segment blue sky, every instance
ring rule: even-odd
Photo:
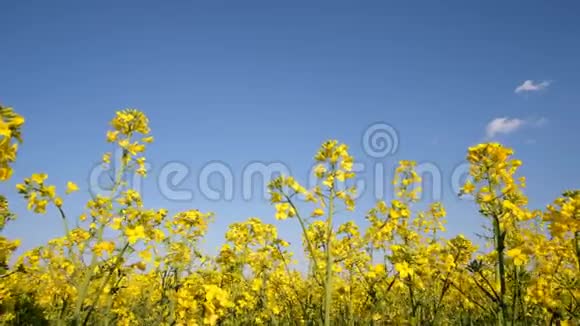
[[[299,228],[295,221],[275,222],[272,208],[260,198],[247,201],[239,196],[242,171],[250,162],[283,162],[299,179],[304,180],[316,149],[326,139],[335,138],[350,145],[355,158],[370,167],[378,163],[385,165],[387,178],[398,159],[411,159],[437,166],[443,177],[442,200],[448,209],[449,233],[474,234],[483,221],[471,202],[457,199],[450,186],[451,174],[463,161],[467,147],[490,137],[516,149],[516,156],[525,162],[520,172],[527,177],[531,208],[543,207],[565,189],[579,187],[580,148],[578,144],[580,47],[580,3],[573,1],[554,3],[531,1],[448,2],[446,6],[433,2],[282,2],[262,1],[212,2],[172,1],[79,2],[14,1],[1,3],[0,38],[0,101],[25,115],[24,140],[12,181],[0,186],[20,218],[4,231],[9,238],[23,238],[23,248],[34,247],[63,232],[55,211],[41,217],[26,212],[24,200],[15,195],[14,184],[35,172],[48,172],[50,181],[63,189],[67,179],[77,182],[83,191],[67,198],[65,205],[72,218],[88,198],[89,173],[104,152],[111,148],[103,141],[108,122],[118,108],[138,107],[149,115],[155,140],[147,156],[152,165],[151,178],[145,182],[144,197],[147,207],[167,207],[172,211],[193,208],[217,213],[205,246],[211,250],[220,244],[228,224],[254,215],[280,226],[280,236],[298,244]],[[196,179],[204,165],[215,160],[225,163],[233,172],[236,189],[233,200],[207,200],[199,191]],[[189,166],[190,174],[181,187],[193,190],[194,200],[177,202],[160,196],[155,180],[164,164],[176,161]],[[360,141],[367,126],[382,121],[397,129],[398,151],[378,160],[365,154]],[[373,197],[365,194],[353,215],[342,217],[364,223],[364,213],[373,205]],[[368,169],[360,178],[371,180]]]

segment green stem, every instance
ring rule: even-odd
[[[330,326],[331,322],[332,292],[332,267],[333,263],[332,250],[332,238],[333,226],[332,222],[334,213],[334,184],[330,191],[327,222],[327,232],[326,255],[326,269],[325,292],[325,315],[324,322],[325,326]]]
[[[75,309],[74,320],[75,320],[74,324],[78,325],[82,319],[81,315],[82,313],[84,301],[87,295],[90,282],[94,274],[94,270],[97,264],[98,260],[97,254],[93,251],[91,258],[91,261],[86,271],[85,277],[82,281],[78,292],[79,294],[77,298]],[[115,179],[110,195],[110,199],[114,198],[115,194],[120,186],[121,184],[123,175],[125,171],[126,165],[124,162],[124,156],[128,154],[124,151],[120,167],[116,174]],[[97,232],[97,243],[102,240],[105,224],[101,223]]]
[[[96,293],[96,297],[94,301],[95,305],[97,303],[102,292],[109,281],[114,271],[118,268],[121,263],[121,260],[124,254],[129,247],[129,243],[127,242],[122,249],[116,258],[116,264],[110,269],[105,277],[105,278],[99,287]],[[83,325],[87,324],[90,316],[95,307],[94,303],[90,308],[84,320]]]
[[[500,284],[500,290],[498,303],[499,307],[498,312],[498,326],[506,326],[507,310],[505,302],[505,296],[506,290],[505,277],[504,254],[505,245],[504,243],[505,237],[504,232],[501,228],[499,217],[501,215],[494,209],[490,212],[491,217],[493,220],[494,244],[497,255],[497,263],[496,282]],[[497,199],[496,192],[491,182],[491,178],[488,170],[486,174],[489,190]]]
[[[90,264],[87,268],[85,276],[80,286],[79,294],[77,298],[75,309],[75,325],[78,325],[82,319],[81,315],[84,301],[88,293],[88,289],[92,278],[94,274],[94,270],[96,266],[97,262],[97,254],[93,251]],[[104,225],[100,225],[98,231],[97,238],[97,242],[101,241],[103,234]]]
[[[496,280],[500,285],[499,301],[498,320],[498,325],[505,326],[506,316],[505,294],[506,290],[505,277],[504,254],[504,239],[497,216],[494,216],[493,219],[495,240],[495,244],[498,260],[497,269]]]
[[[294,204],[289,197],[285,194],[284,195],[284,196],[293,209],[299,222],[306,241],[308,247],[308,251],[309,251],[312,258],[312,263],[313,261],[315,271],[313,275],[318,282],[317,274],[319,269],[318,268],[318,264],[317,259],[312,242],[311,242],[306,229],[306,225],[298,210]]]
[[[577,261],[579,272],[580,270],[580,231],[576,231],[574,235],[575,247]]]

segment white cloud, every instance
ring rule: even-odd
[[[551,85],[551,81],[543,81],[535,83],[534,82],[533,80],[525,80],[521,85],[517,86],[514,92],[517,93],[527,92],[538,91],[546,89],[547,87]]]
[[[526,122],[524,120],[516,118],[511,119],[506,117],[496,118],[487,124],[486,129],[486,135],[488,138],[492,138],[498,134],[508,134],[514,132],[522,127]]]
[[[499,117],[501,118],[496,118],[489,122],[486,127],[486,136],[489,140],[500,134],[509,134],[514,132],[520,129],[525,126],[528,126],[537,128],[542,127],[548,123],[548,119],[544,117],[533,119],[521,119],[517,118]]]

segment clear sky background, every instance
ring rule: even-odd
[[[12,181],[0,186],[20,218],[4,231],[9,238],[23,238],[23,248],[30,248],[62,233],[61,221],[54,210],[41,217],[25,211],[25,201],[17,196],[13,185],[34,172],[45,172],[62,191],[67,180],[77,181],[82,191],[66,198],[65,206],[72,219],[88,199],[89,173],[109,146],[105,141],[105,132],[116,109],[138,107],[149,115],[155,141],[146,155],[153,166],[144,189],[145,205],[153,208],[166,207],[172,211],[193,208],[217,213],[205,245],[211,252],[221,243],[228,224],[254,216],[280,226],[280,236],[299,244],[300,232],[296,220],[275,222],[273,208],[258,196],[250,201],[242,200],[240,181],[244,167],[251,162],[283,162],[302,181],[321,142],[332,137],[349,144],[356,159],[370,166],[379,162],[386,167],[389,186],[393,166],[402,158],[437,165],[443,176],[442,200],[448,210],[449,234],[463,233],[473,237],[483,221],[470,201],[458,199],[451,188],[451,173],[464,159],[467,147],[491,137],[515,148],[517,157],[525,162],[520,172],[527,177],[531,208],[542,208],[564,190],[580,186],[579,104],[580,100],[580,4],[576,1],[452,1],[448,2],[418,1],[379,2],[221,1],[4,1],[0,3],[0,101],[25,115],[24,138]],[[236,184],[233,200],[209,200],[201,194],[196,180],[203,165],[218,160],[232,168]],[[399,143],[397,152],[379,160],[364,153],[360,141],[367,126],[382,120],[398,131]],[[156,182],[161,166],[174,160],[188,165],[190,174],[180,187],[193,190],[194,200],[177,202],[160,195]],[[372,194],[365,194],[353,214],[340,217],[364,224],[364,214],[373,204]],[[360,177],[369,181],[373,177],[367,170]]]

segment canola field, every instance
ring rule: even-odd
[[[268,186],[273,215],[232,224],[225,235],[225,242],[216,255],[205,254],[199,246],[215,218],[214,214],[193,209],[170,215],[166,209],[150,209],[144,204],[140,193],[129,186],[128,178],[146,177],[146,152],[154,140],[145,114],[132,108],[114,113],[105,140],[122,153],[120,166],[111,179],[111,196],[94,196],[78,216],[67,215],[67,199],[80,189],[73,179],[65,185],[53,185],[48,175],[38,172],[19,182],[13,192],[26,201],[30,214],[16,217],[3,193],[0,202],[0,321],[4,325],[577,325],[580,318],[580,190],[574,189],[554,195],[553,203],[540,210],[528,209],[525,178],[517,173],[522,163],[511,150],[498,143],[483,143],[467,149],[466,159],[470,165],[469,176],[459,195],[474,197],[482,225],[489,247],[479,246],[467,236],[445,237],[446,209],[437,201],[422,211],[416,207],[421,181],[413,161],[401,161],[392,181],[396,190],[393,198],[385,198],[366,210],[365,217],[351,213],[356,205],[352,156],[347,145],[335,140],[325,141],[314,156],[317,185],[308,189],[289,174],[272,179]],[[20,130],[26,120],[10,107],[0,107],[0,181],[10,180],[18,151],[26,137]],[[7,236],[12,219],[35,219],[37,213],[62,226],[62,235],[17,256],[13,253],[28,239],[13,239]],[[300,270],[288,244],[271,223],[275,219],[300,225],[303,252],[308,262],[308,270]],[[337,213],[350,215],[350,222],[336,223]],[[111,165],[111,153],[103,153],[102,164]],[[366,219],[364,228],[354,222]]]

